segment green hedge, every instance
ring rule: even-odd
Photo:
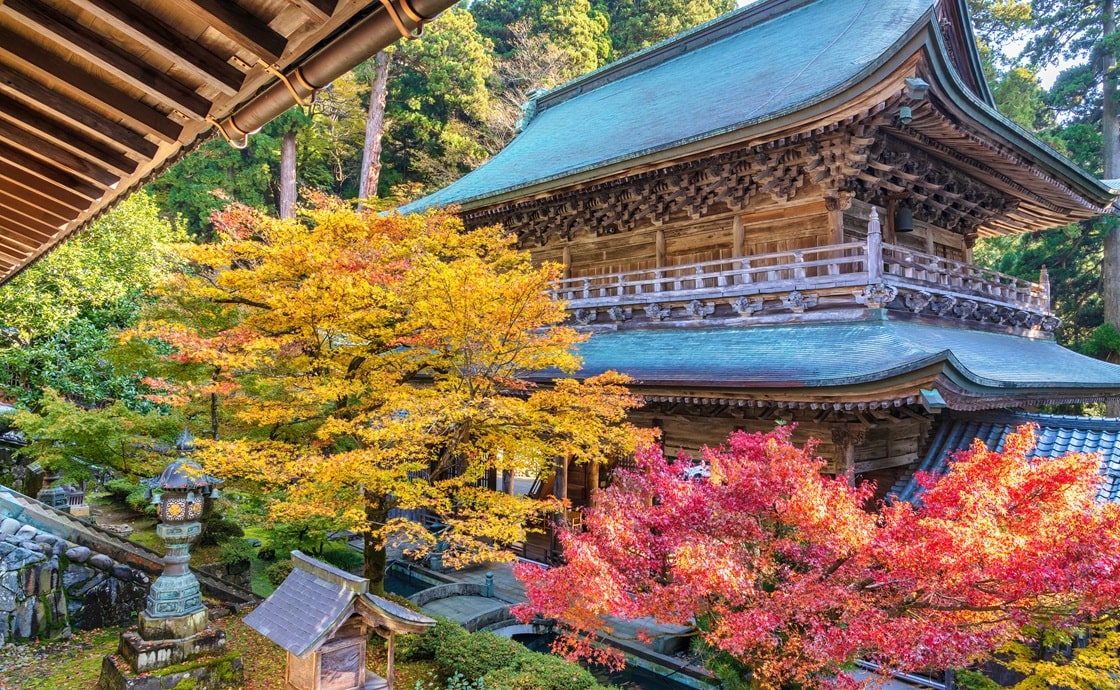
[[[469,681],[480,679],[485,690],[603,690],[589,671],[578,665],[555,656],[530,651],[515,641],[487,632],[470,633],[453,621],[441,619],[433,628],[422,634],[403,638],[397,653],[400,658],[413,659],[433,659],[444,677],[450,678],[457,674]]]

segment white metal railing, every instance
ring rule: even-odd
[[[951,260],[900,246],[883,244],[878,215],[873,211],[866,242],[851,242],[804,249],[567,279],[561,280],[552,291],[553,296],[566,301],[570,309],[619,306],[773,293],[796,290],[855,287],[885,282],[897,287],[936,291],[977,298],[1002,305],[1049,314],[1050,302],[1048,279],[1044,267],[1039,284],[963,262]]]

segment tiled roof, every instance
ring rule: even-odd
[[[969,448],[974,439],[978,439],[991,449],[1001,451],[1007,435],[1022,424],[1033,423],[1038,425],[1038,441],[1031,457],[1059,457],[1071,452],[1100,453],[1104,478],[1099,495],[1100,500],[1120,501],[1120,419],[1003,412],[993,412],[951,416],[942,420],[929,449],[919,467],[908,473],[895,484],[892,492],[899,500],[913,500],[921,491],[914,479],[915,471],[923,471],[938,474],[947,471],[949,457],[955,452]]]
[[[856,385],[902,376],[936,365],[953,372],[957,382],[993,394],[1031,390],[1043,391],[1060,389],[1120,394],[1120,367],[1076,353],[1046,339],[890,320],[871,320],[860,322],[813,323],[768,326],[622,330],[597,333],[577,348],[584,362],[579,377],[596,375],[608,370],[622,371],[644,385],[711,385],[733,388],[758,387],[809,388]]]
[[[314,651],[326,641],[360,607],[368,619],[373,619],[373,624],[395,632],[407,633],[418,632],[435,624],[434,620],[383,598],[367,593],[369,581],[309,557],[295,550],[291,554],[295,568],[268,599],[245,617],[244,622],[286,650],[299,657]]]
[[[297,551],[292,553],[295,568],[267,600],[246,616],[243,622],[298,658],[316,649],[350,616],[345,616],[355,598],[364,593],[365,587],[345,587],[324,574],[338,575],[367,582],[307,557]]]

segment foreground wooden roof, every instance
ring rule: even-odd
[[[3,0],[0,4],[0,283],[6,281],[219,128],[235,142],[338,76],[454,3],[448,0],[310,0]]]

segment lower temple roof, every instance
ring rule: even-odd
[[[584,364],[580,378],[615,370],[634,377],[636,393],[650,388],[701,390],[750,395],[751,391],[770,391],[769,396],[805,397],[839,395],[875,396],[882,391],[939,387],[952,408],[1007,407],[1008,401],[1033,402],[1082,401],[1120,396],[1120,367],[1070,351],[1050,339],[893,320],[760,326],[599,331],[578,348]],[[991,399],[992,404],[954,404],[954,398]]]
[[[1001,451],[1007,435],[1023,424],[1037,424],[1037,444],[1030,457],[1055,458],[1072,452],[1097,453],[1101,455],[1101,470],[1104,477],[1097,497],[1103,501],[1120,501],[1120,419],[1100,418],[1008,412],[993,412],[952,415],[942,419],[929,449],[919,466],[908,472],[893,485],[892,494],[899,500],[911,501],[922,491],[915,479],[915,473],[921,471],[941,475],[948,470],[949,458],[958,451],[967,450],[977,438],[992,450]]]

